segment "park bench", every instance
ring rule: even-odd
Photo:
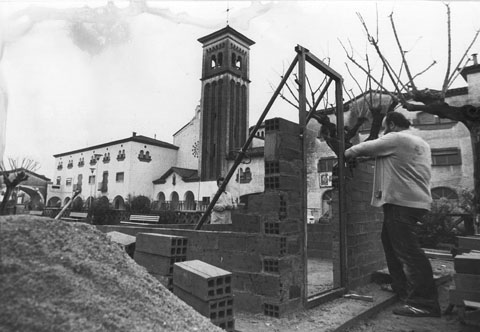
[[[33,210],[29,211],[29,213],[30,215],[41,216],[43,215],[43,210]]]
[[[83,221],[87,218],[88,214],[88,212],[70,212],[69,216],[67,217],[61,217],[61,220],[74,222]]]
[[[142,222],[155,223],[159,223],[160,216],[158,215],[138,215],[132,214],[134,215],[130,215],[129,220],[131,222]]]

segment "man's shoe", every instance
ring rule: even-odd
[[[400,307],[393,310],[393,313],[397,315],[412,317],[441,317],[441,312],[438,310],[428,309],[417,307],[410,305],[404,305]]]

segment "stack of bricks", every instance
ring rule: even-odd
[[[174,263],[186,261],[187,249],[187,238],[179,236],[150,233],[138,233],[136,237],[136,247],[134,255],[134,259],[136,263],[146,268],[149,273],[155,277],[166,287],[170,290],[173,290],[172,274],[173,276]]]
[[[206,263],[199,260],[193,260],[174,264],[173,274],[173,290],[174,294],[201,314],[210,319],[212,323],[228,331],[235,331],[234,324],[234,313],[232,289],[232,274],[227,271]]]
[[[250,304],[251,311],[258,312],[258,309],[266,315],[274,317],[280,317],[285,313],[301,308],[305,289],[304,280],[305,266],[302,255],[303,245],[303,211],[306,210],[303,200],[303,182],[302,175],[303,169],[302,142],[298,125],[280,118],[276,118],[265,121],[265,164],[264,193],[249,196],[244,215],[233,215],[234,229],[238,231],[248,228],[261,234],[261,241],[267,245],[262,246],[258,252],[261,263],[260,271],[256,273],[234,273],[234,284],[236,301],[244,303],[242,307]]]
[[[458,243],[458,250],[462,253],[455,256],[454,261],[455,274],[454,275],[454,286],[449,291],[449,297],[450,305],[458,307],[459,316],[461,320],[468,324],[480,326],[480,236],[457,237]]]

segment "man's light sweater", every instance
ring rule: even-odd
[[[374,206],[379,207],[387,203],[408,207],[425,209],[430,210],[430,206],[432,201],[430,190],[431,166],[431,151],[429,145],[421,138],[412,134],[409,129],[398,132],[391,132],[375,140],[364,142],[354,146],[349,149],[353,157],[362,156],[369,156],[376,157],[372,204]]]

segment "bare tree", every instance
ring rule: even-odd
[[[8,170],[2,162],[0,165],[0,174],[3,178],[3,182],[6,187],[3,199],[0,205],[0,216],[6,213],[7,204],[15,188],[22,182],[26,181],[28,178],[27,171],[34,171],[38,169],[39,163],[28,158],[24,158],[20,160],[9,158],[8,160],[9,164],[9,168]]]
[[[398,68],[394,68],[382,48],[377,34],[373,35],[369,30],[361,15],[357,14],[366,33],[369,43],[373,48],[376,55],[383,65],[386,74],[395,91],[388,93],[408,111],[422,111],[442,118],[446,118],[463,123],[470,132],[473,150],[474,176],[474,213],[477,220],[480,212],[480,107],[471,105],[455,106],[449,105],[445,100],[446,95],[449,88],[460,73],[470,63],[467,55],[477,39],[480,31],[476,31],[471,42],[452,71],[451,15],[450,8],[446,3],[447,29],[447,66],[441,90],[429,89],[419,89],[415,83],[415,79],[433,67],[437,63],[435,61],[414,75],[407,59],[408,53],[403,47],[395,23],[393,13],[389,15],[391,27],[401,58],[401,62]],[[373,74],[368,65],[363,65],[353,57],[353,53],[347,56],[350,61],[381,87],[385,91],[389,91]]]

